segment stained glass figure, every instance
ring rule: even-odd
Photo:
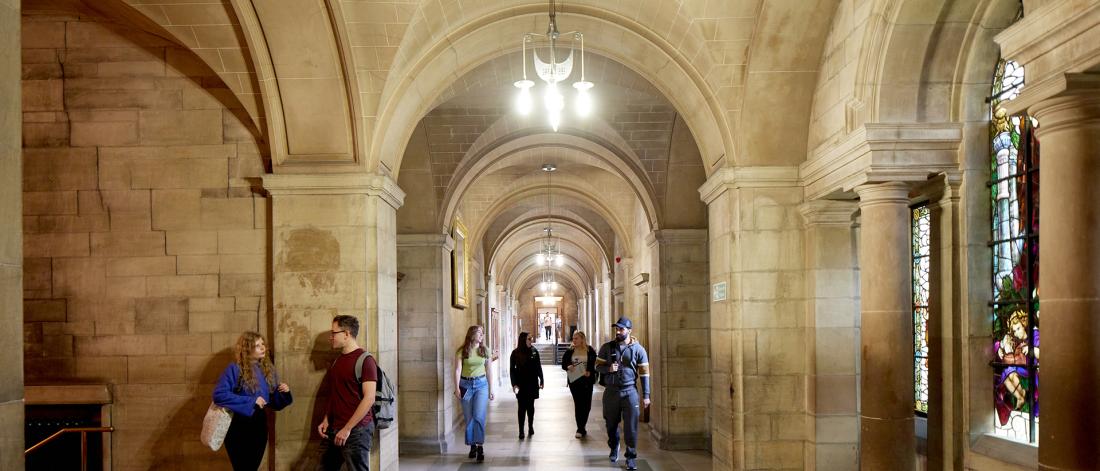
[[[1036,441],[1039,422],[1038,380],[1039,366],[1039,252],[1039,142],[1033,133],[1039,122],[1025,114],[1010,116],[1002,104],[1016,97],[1024,86],[1023,69],[1014,61],[1000,60],[995,74],[990,111],[992,148],[990,191],[992,210],[992,319],[994,410],[994,433],[1007,438],[1030,443]]]
[[[931,221],[930,211],[926,204],[911,209],[912,260],[914,347],[915,412],[919,415],[926,416],[928,411],[929,374],[928,363],[929,345],[928,340],[930,253]]]

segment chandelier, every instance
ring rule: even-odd
[[[546,234],[540,244],[540,249],[536,257],[536,263],[544,267],[540,288],[545,293],[549,293],[557,289],[557,283],[554,278],[554,274],[551,270],[552,266],[561,267],[564,263],[564,257],[560,251],[560,240],[553,235],[552,224],[552,173],[557,169],[554,164],[547,163],[542,166],[542,170],[546,172],[548,180],[547,193],[547,227],[543,230]]]
[[[550,62],[541,61],[537,48],[531,45],[532,59],[538,77],[547,84],[543,92],[543,99],[550,125],[556,133],[560,125],[565,103],[564,97],[559,90],[557,84],[569,78],[572,72],[574,60],[574,45],[579,43],[580,53],[580,81],[574,82],[571,86],[577,90],[575,105],[575,111],[579,117],[585,117],[591,113],[592,102],[588,92],[595,85],[585,80],[584,69],[584,48],[583,33],[576,31],[564,33],[559,32],[556,23],[556,11],[555,2],[551,0],[549,4],[549,25],[545,34],[533,33],[524,33],[522,40],[522,51],[523,79],[515,82],[514,86],[520,90],[515,103],[519,113],[526,116],[532,111],[533,105],[531,89],[535,83],[527,78],[527,55],[528,43],[532,43],[535,37],[545,37],[550,41],[547,53]],[[570,41],[567,54],[563,60],[558,61],[558,47],[557,43],[559,39]]]

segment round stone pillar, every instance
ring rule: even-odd
[[[1040,198],[1040,267],[1039,289],[1042,339],[1039,360],[1041,414],[1039,432],[1039,470],[1100,469],[1100,448],[1096,445],[1100,432],[1100,403],[1096,400],[1100,385],[1100,211],[1100,86],[1094,85],[1078,92],[1070,91],[1032,106],[1029,111],[1040,121],[1036,133],[1041,143]]]
[[[860,197],[861,225],[859,248],[861,310],[861,338],[860,466],[862,470],[914,471],[915,462],[913,350],[913,332],[912,315],[908,186],[903,183],[891,182],[861,186],[855,189]]]

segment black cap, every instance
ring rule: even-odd
[[[624,317],[620,317],[613,325],[614,326],[628,329],[632,329],[632,323],[628,318]]]

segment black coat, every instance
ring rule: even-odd
[[[587,348],[586,370],[589,371],[589,376],[585,378],[579,379],[576,381],[587,381],[591,384],[594,384],[595,379],[597,378],[597,373],[595,369],[596,358],[597,356],[596,352],[590,345]],[[563,370],[568,370],[568,366],[572,364],[572,359],[574,351],[574,347],[571,347],[563,354],[561,366]]]
[[[519,386],[518,397],[529,398],[539,398],[539,384],[544,384],[544,380],[540,357],[538,351],[533,348],[529,348],[529,354],[518,348],[512,351],[510,358],[510,378],[512,386]]]

